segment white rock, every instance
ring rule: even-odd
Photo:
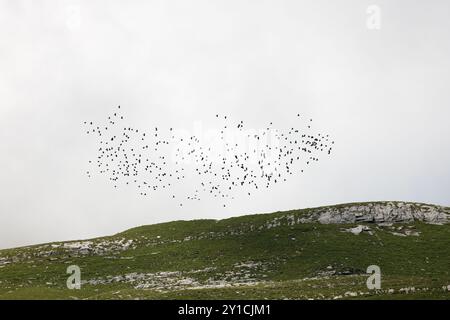
[[[361,232],[366,231],[370,231],[370,228],[366,226],[362,225],[359,225],[353,228],[347,229],[345,230],[348,232],[350,232],[354,234],[355,235],[359,235]]]

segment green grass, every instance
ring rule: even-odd
[[[414,228],[421,235],[404,237],[393,235],[390,228],[367,224],[373,231],[372,235],[365,233],[354,235],[342,230],[355,225],[325,225],[314,223],[288,225],[286,217],[292,215],[297,217],[308,213],[306,209],[293,211],[245,216],[218,221],[212,220],[178,221],[134,228],[110,237],[92,239],[93,243],[98,244],[106,241],[133,240],[133,246],[125,250],[115,250],[102,254],[79,255],[61,247],[61,243],[52,243],[58,248],[51,248],[51,244],[4,250],[0,250],[0,299],[331,299],[335,298],[352,299],[449,299],[450,293],[442,288],[450,284],[450,225],[431,225],[420,223],[409,224],[407,228]],[[82,280],[102,279],[134,273],[143,274],[166,272],[180,272],[171,276],[147,275],[145,280],[132,282],[120,281],[98,284],[83,283],[81,290],[70,290],[66,288],[66,268],[70,265],[78,265],[82,271]],[[382,290],[367,290],[365,268],[374,264],[380,266],[382,274]],[[267,222],[279,218],[281,224],[267,229]],[[140,284],[156,283],[144,289],[134,288]],[[399,289],[413,287],[415,291],[406,293]],[[218,288],[220,281],[225,281],[227,286]],[[46,256],[41,253],[52,250],[53,254]],[[12,263],[2,265],[2,258]],[[325,274],[330,270],[335,271],[335,275]],[[187,279],[196,283],[192,284],[183,283]]]

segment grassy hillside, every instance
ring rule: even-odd
[[[0,299],[176,299],[180,298],[193,299],[370,299],[450,299],[450,226],[425,224],[420,222],[388,225],[363,224],[369,228],[357,235],[348,231],[358,224],[295,223],[296,218],[306,215],[309,209],[269,214],[251,215],[217,221],[212,220],[181,221],[138,227],[112,236],[83,241],[61,242],[4,250],[0,250]],[[370,265],[379,265],[382,273],[381,290],[368,290],[366,268]],[[81,269],[82,289],[68,290],[66,268],[71,265],[78,265]]]

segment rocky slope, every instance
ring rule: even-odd
[[[450,299],[450,272],[448,267],[450,259],[450,229],[449,220],[450,208],[432,205],[402,202],[373,202],[346,204],[324,207],[243,216],[220,220],[177,221],[134,228],[112,236],[86,240],[49,243],[0,251],[0,299],[30,298],[47,299],[208,299],[212,298],[235,299],[294,299],[401,298],[406,295],[410,298],[427,298]],[[375,264],[382,269],[382,290],[368,290],[366,268]],[[81,271],[81,290],[69,290],[66,285],[68,266],[78,266]]]

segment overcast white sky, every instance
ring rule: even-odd
[[[261,1],[230,0],[176,1],[38,1],[0,0],[0,248],[52,241],[107,235],[135,226],[179,219],[216,218],[357,201],[400,200],[450,205],[450,36],[450,1],[285,0]],[[196,121],[207,125],[216,113],[227,114],[257,129],[272,121],[279,127],[288,126],[293,115],[298,113],[313,118],[317,129],[331,134],[336,142],[335,151],[302,175],[270,190],[237,199],[224,208],[211,198],[181,208],[163,192],[145,199],[133,190],[116,190],[104,179],[86,179],[86,161],[92,157],[94,143],[85,136],[81,122],[87,119],[100,121],[119,103],[135,127],[171,126],[190,129]],[[377,5],[381,10],[380,30],[367,29],[368,5]]]

